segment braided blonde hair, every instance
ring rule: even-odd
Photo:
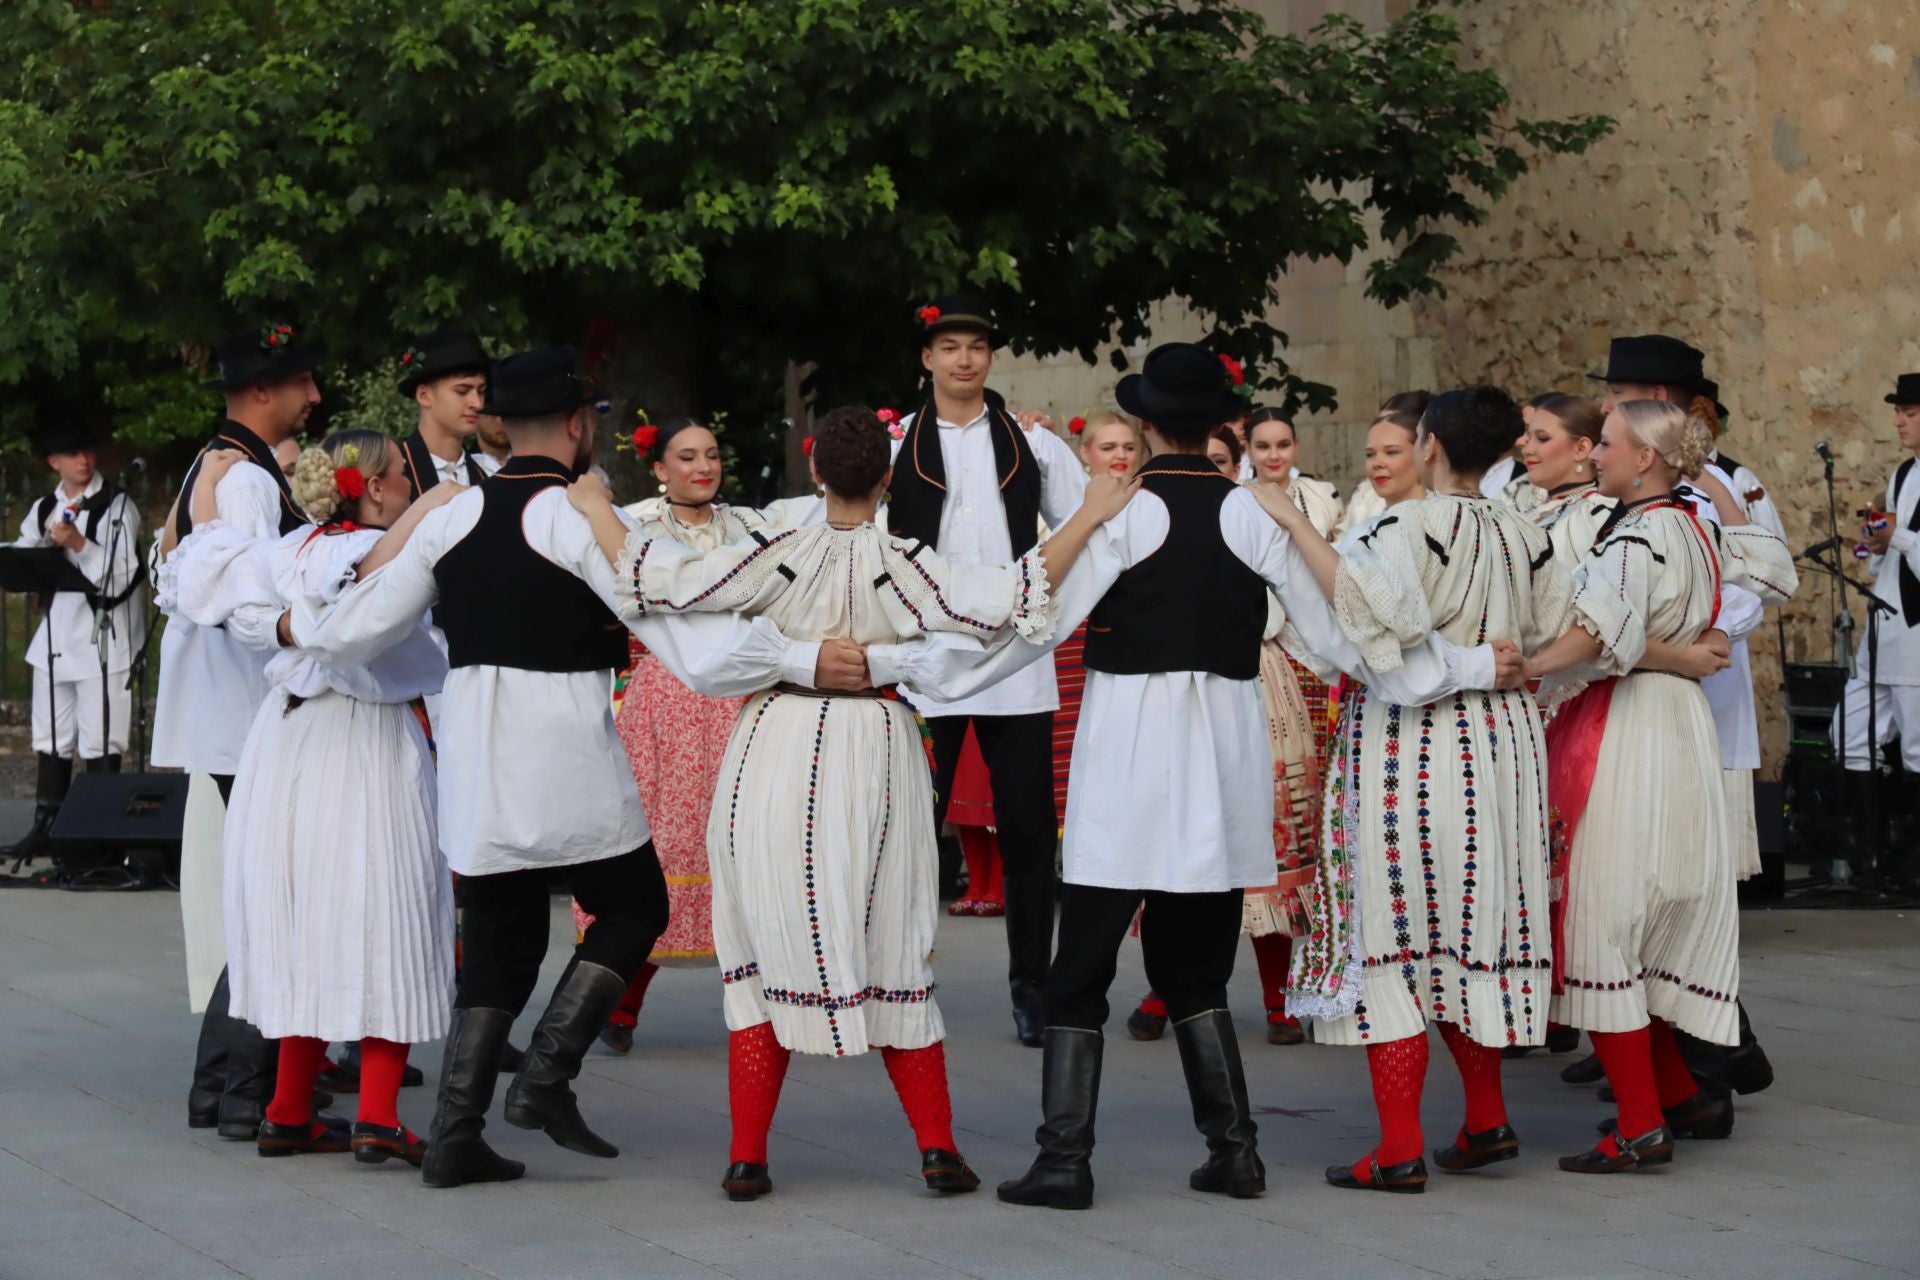
[[[1643,445],[1655,450],[1665,462],[1683,477],[1693,478],[1698,476],[1706,460],[1707,446],[1704,437],[1704,426],[1676,405],[1663,401],[1642,399],[1623,402],[1617,407],[1633,437]]]
[[[338,432],[328,437],[320,446],[304,448],[297,460],[291,486],[295,500],[314,520],[324,522],[332,518],[350,501],[340,494],[335,481],[336,470],[348,466],[357,467],[366,479],[384,475],[389,463],[389,451],[394,447],[390,438],[381,432],[367,429],[352,429]]]

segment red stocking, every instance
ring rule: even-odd
[[[1615,1097],[1618,1110],[1618,1134],[1630,1139],[1637,1138],[1662,1125],[1664,1121],[1654,1076],[1649,1029],[1644,1027],[1628,1032],[1588,1032]],[[1617,1136],[1609,1136],[1599,1146],[1610,1154],[1618,1154]]]
[[[275,1093],[265,1112],[266,1119],[278,1125],[297,1126],[308,1123],[312,1117],[312,1093],[325,1056],[327,1042],[316,1038],[293,1036],[280,1039]]]
[[[410,1049],[408,1044],[368,1037],[360,1041],[361,1067],[361,1088],[356,1119],[361,1123],[392,1129],[398,1128],[397,1102]]]
[[[1649,1029],[1650,1046],[1658,1100],[1662,1108],[1674,1108],[1695,1096],[1701,1088],[1687,1067],[1676,1040],[1672,1024],[1662,1019],[1652,1018]]]
[[[1383,1134],[1373,1157],[1382,1168],[1407,1161],[1423,1154],[1423,1141],[1420,1120],[1420,1102],[1430,1053],[1425,1033],[1393,1041],[1369,1043],[1366,1050],[1374,1096]],[[1366,1181],[1365,1161],[1355,1166],[1356,1176]]]
[[[1292,938],[1286,934],[1276,933],[1251,938],[1252,946],[1263,991],[1263,997],[1269,1022],[1298,1026],[1298,1020],[1285,1013],[1285,992],[1292,949]]]
[[[729,1034],[729,1092],[732,1127],[730,1162],[767,1163],[767,1139],[792,1053],[779,1043],[769,1021]]]
[[[984,827],[962,826],[957,829],[968,871],[968,887],[964,900],[975,903],[1004,903],[1004,895],[996,835]]]
[[[990,843],[989,857],[990,872],[987,884],[986,900],[995,905],[1004,906],[1005,899],[1004,884],[1004,863],[1000,851],[996,834],[988,831],[987,836]]]
[[[1165,1003],[1151,989],[1142,999],[1138,1007],[1138,1011],[1149,1016],[1164,1018],[1169,1016]]]
[[[943,1043],[937,1042],[923,1048],[907,1050],[889,1046],[882,1048],[882,1057],[915,1134],[916,1143],[922,1151],[935,1148],[949,1152],[957,1150],[952,1130],[952,1114]]]
[[[1477,1043],[1454,1023],[1441,1020],[1437,1026],[1459,1070],[1465,1094],[1465,1132],[1476,1134],[1509,1123],[1502,1091],[1502,1050]]]
[[[609,1023],[630,1028],[637,1026],[637,1015],[642,1008],[647,990],[659,968],[657,964],[650,961],[644,963],[623,994],[616,1009],[609,1017]]]

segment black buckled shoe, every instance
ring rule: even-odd
[[[345,1121],[340,1117],[320,1113],[305,1124],[283,1125],[263,1119],[255,1140],[258,1154],[263,1157],[281,1157],[302,1154],[330,1154],[347,1152],[351,1146],[351,1135]]]
[[[1100,1030],[1053,1026],[1047,1029],[1044,1040],[1042,1094],[1043,1120],[1035,1135],[1041,1149],[1026,1174],[998,1184],[998,1199],[1013,1204],[1068,1210],[1086,1209],[1092,1205],[1094,1182],[1090,1166],[1104,1045]]]
[[[417,1169],[422,1165],[428,1149],[426,1141],[402,1125],[390,1129],[357,1121],[352,1128],[350,1142],[352,1152],[356,1161],[364,1164],[380,1164],[391,1158],[398,1158]]]
[[[1563,1082],[1572,1085],[1584,1085],[1595,1084],[1604,1078],[1604,1072],[1597,1055],[1590,1054],[1585,1057],[1569,1065],[1561,1071],[1560,1076]]]
[[[1176,1022],[1174,1030],[1197,1129],[1205,1136],[1210,1154],[1206,1162],[1191,1172],[1188,1184],[1192,1190],[1246,1199],[1265,1193],[1264,1167],[1256,1148],[1256,1128],[1251,1116],[1242,1062],[1230,1014],[1224,1010],[1213,1010]]]
[[[959,1153],[939,1148],[929,1148],[922,1152],[922,1172],[927,1188],[945,1194],[968,1193],[977,1190],[982,1182]]]
[[[749,1202],[774,1191],[767,1164],[737,1161],[729,1165],[723,1176],[722,1188],[731,1202]]]
[[[591,962],[577,962],[559,985],[535,1029],[522,1068],[507,1089],[504,1105],[505,1120],[519,1128],[543,1130],[556,1144],[578,1153],[599,1158],[615,1158],[619,1149],[592,1131],[581,1116],[570,1082],[577,1077],[587,1048],[593,1043],[628,986],[628,980],[613,970]]]
[[[1563,1171],[1585,1174],[1611,1174],[1628,1169],[1651,1167],[1672,1163],[1674,1140],[1672,1133],[1663,1125],[1633,1139],[1621,1141],[1615,1135],[1590,1150],[1577,1155],[1561,1157],[1557,1163]],[[1613,1154],[1605,1149],[1611,1144],[1615,1149]]]
[[[1502,1124],[1475,1134],[1461,1128],[1451,1146],[1433,1151],[1434,1163],[1447,1172],[1462,1172],[1517,1158],[1519,1151],[1517,1136],[1509,1125]]]
[[[1153,1014],[1140,1007],[1136,1007],[1126,1020],[1126,1029],[1132,1039],[1139,1041],[1158,1041],[1164,1036],[1168,1020],[1167,1016]]]
[[[1735,1112],[1730,1093],[1721,1088],[1704,1088],[1672,1108],[1662,1108],[1665,1126],[1675,1138],[1710,1140],[1730,1138],[1734,1125]],[[1617,1133],[1618,1117],[1609,1117],[1595,1127],[1602,1136]]]
[[[1418,1157],[1382,1168],[1373,1154],[1369,1154],[1363,1164],[1365,1177],[1357,1176],[1353,1166],[1329,1166],[1325,1171],[1325,1179],[1329,1185],[1342,1189],[1353,1189],[1408,1194],[1423,1194],[1428,1180],[1428,1172],[1423,1159]]]
[[[630,1053],[633,1045],[634,1028],[621,1023],[609,1021],[601,1029],[598,1036],[600,1043],[612,1052],[624,1056]]]
[[[1306,1043],[1306,1033],[1297,1021],[1274,1021],[1269,1019],[1266,1029],[1266,1040],[1268,1044],[1278,1046],[1291,1046]]]
[[[357,1062],[350,1060],[344,1052],[340,1060],[327,1059],[328,1064],[316,1078],[316,1086],[338,1094],[357,1094],[360,1090],[360,1076]]]

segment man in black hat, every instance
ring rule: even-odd
[[[39,601],[44,616],[25,658],[33,673],[31,712],[33,741],[38,763],[34,822],[27,836],[0,856],[29,859],[46,849],[47,837],[69,785],[76,751],[88,771],[118,772],[126,745],[132,706],[127,673],[145,640],[144,568],[136,549],[141,517],[130,496],[97,471],[95,451],[83,428],[65,422],[43,431],[36,444],[58,479],[53,491],[27,507],[15,546],[25,548],[59,547],[72,565],[94,585],[93,591],[56,592]]]
[[[667,921],[666,890],[632,774],[607,708],[612,675],[627,659],[627,630],[615,615],[614,575],[587,522],[567,501],[565,487],[590,464],[597,416],[570,349],[557,347],[510,357],[496,365],[484,410],[504,420],[514,455],[497,474],[424,518],[395,560],[343,595],[316,632],[297,641],[345,664],[379,652],[433,608],[446,635],[450,659],[437,761],[441,848],[462,880],[464,955],[423,1178],[435,1188],[518,1178],[524,1166],[494,1154],[481,1135],[497,1079],[500,1046],[533,992],[550,931],[549,879],[558,872],[594,923],[584,934],[539,1023],[505,1100],[506,1119],[582,1154],[612,1158],[618,1149],[587,1127],[570,1086],[586,1053]],[[818,644],[791,644],[767,621],[706,615],[706,620],[643,618],[627,623],[676,672],[693,673],[716,692],[745,694],[784,681],[834,688],[864,688],[864,661]]]
[[[220,370],[207,386],[225,393],[225,417],[207,447],[241,450],[247,458],[218,480],[218,501],[223,520],[265,543],[311,521],[295,501],[274,449],[298,433],[321,398],[313,374],[325,353],[306,343],[290,323],[275,321],[222,338],[216,348]],[[211,775],[225,800],[253,717],[269,690],[264,672],[274,647],[271,637],[241,636],[234,628],[203,628],[174,616],[163,634],[151,756],[153,764]],[[227,978],[223,968],[206,1007],[189,1099],[189,1125],[217,1128],[222,1137],[253,1141],[274,1087],[275,1046],[251,1026],[228,1016]],[[186,475],[170,532],[179,539],[191,533],[192,494],[201,469],[197,460]],[[219,841],[183,833],[183,858],[200,848],[212,851],[212,864],[185,872],[219,879]],[[198,897],[183,895],[183,913]]]
[[[417,496],[443,481],[469,485],[481,482],[491,471],[465,449],[465,441],[476,434],[481,408],[486,398],[489,360],[475,335],[465,331],[443,328],[416,338],[400,358],[399,393],[417,403],[420,414],[415,432],[401,441],[403,469]]]
[[[1110,989],[1120,949],[1137,915],[1149,980],[1169,1008],[1195,1119],[1211,1154],[1188,1179],[1192,1189],[1246,1198],[1264,1191],[1264,1175],[1226,992],[1238,947],[1244,889],[1273,884],[1273,784],[1258,669],[1269,587],[1277,591],[1311,643],[1394,700],[1421,706],[1461,688],[1493,688],[1498,672],[1518,683],[1519,650],[1497,660],[1492,647],[1460,652],[1433,635],[1408,650],[1399,672],[1368,672],[1333,622],[1329,605],[1254,492],[1221,475],[1204,454],[1212,430],[1246,410],[1217,354],[1195,344],[1158,346],[1115,390],[1120,407],[1140,418],[1154,454],[1140,469],[1142,493],[1096,534],[1060,589],[1056,642],[1086,620],[1086,690],[1073,753],[1063,861],[1059,946],[1045,982],[1040,1151],[1027,1175],[999,1186],[1003,1201],[1081,1209],[1092,1202],[1091,1158]],[[1034,656],[1035,647],[1015,641],[983,657],[968,641],[943,637],[867,649],[873,679],[954,698],[989,685]]]
[[[1005,564],[1037,544],[1040,519],[1057,529],[1078,509],[1085,486],[1085,471],[1069,446],[1049,430],[1023,431],[1000,398],[986,387],[995,350],[1005,342],[984,299],[954,294],[918,311],[921,360],[932,386],[896,445],[894,475],[887,508],[891,533],[925,542],[950,561],[965,564]],[[1053,794],[1053,718],[1060,701],[1052,663],[1037,663],[978,695],[950,702],[915,695],[912,700],[931,728],[936,774],[936,823],[942,822],[966,734],[971,724],[990,775],[996,832],[1003,861],[1010,988],[1017,1036],[1028,1046],[1039,1047],[1044,1027],[1043,985],[1051,950],[1054,908],[1054,859],[1059,821]]]
[[[1897,736],[1910,790],[1920,772],[1920,372],[1899,375],[1894,391],[1886,395],[1900,447],[1906,454],[1889,478],[1884,500],[1867,515],[1864,542],[1877,596],[1895,611],[1879,620],[1877,657],[1871,646],[1872,632],[1863,638],[1856,659],[1856,672],[1844,689],[1845,734],[1844,756],[1849,786],[1848,812],[1858,820],[1879,810],[1865,792],[1874,785],[1873,769],[1877,752]],[[1860,842],[1880,844],[1884,833],[1872,831]],[[1831,734],[1838,746],[1840,719],[1837,713]],[[1869,747],[1869,733],[1877,730],[1877,740]],[[1872,691],[1867,678],[1870,668],[1874,677]]]

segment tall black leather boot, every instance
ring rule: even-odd
[[[1054,879],[1049,868],[1045,873],[1004,880],[1005,913],[1004,918],[1010,958],[1010,993],[1017,1038],[1028,1047],[1041,1048],[1046,1024],[1043,984],[1051,959],[1054,912]]]
[[[628,986],[629,979],[613,970],[592,962],[576,962],[562,979],[534,1031],[522,1067],[507,1089],[504,1112],[508,1122],[522,1128],[544,1130],[558,1145],[582,1154],[604,1158],[617,1157],[619,1149],[592,1132],[581,1116],[570,1083],[578,1075],[583,1058]]]
[[[499,1156],[481,1137],[498,1075],[499,1054],[515,1018],[506,1010],[479,1008],[455,1009],[445,1043],[436,1108],[421,1169],[425,1185],[436,1188],[450,1188],[476,1182],[511,1181],[524,1175],[524,1164]]]
[[[37,769],[33,825],[22,839],[0,851],[0,856],[14,859],[17,865],[27,864],[50,851],[50,831],[70,786],[73,767],[71,758],[37,752]]]
[[[219,1123],[221,1098],[225,1090],[228,1056],[226,1030],[229,995],[227,972],[223,969],[207,1005],[197,1043],[193,1080],[189,1094],[189,1128],[213,1128]]]
[[[223,1139],[255,1140],[277,1085],[278,1041],[265,1038],[255,1026],[231,1015],[228,1009],[228,973],[223,969],[216,993],[223,1018],[227,1058],[224,1090],[219,1105],[218,1133]],[[217,1007],[210,1001],[209,1013]]]
[[[1063,1209],[1084,1209],[1091,1206],[1094,1182],[1090,1165],[1105,1038],[1099,1030],[1049,1026],[1044,1033],[1042,1098],[1043,1120],[1035,1135],[1040,1151],[1025,1176],[999,1184],[998,1198],[1009,1203]]]
[[[1257,1197],[1265,1191],[1264,1166],[1256,1150],[1256,1128],[1251,1116],[1242,1062],[1230,1014],[1224,1010],[1211,1010],[1175,1023],[1174,1028],[1196,1126],[1205,1137],[1211,1154],[1206,1162],[1190,1174],[1191,1189],[1243,1198]]]

